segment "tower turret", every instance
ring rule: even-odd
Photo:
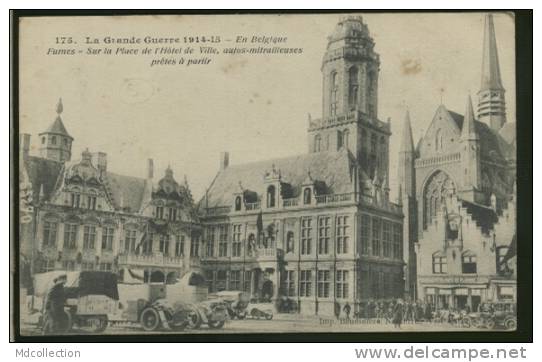
[[[460,143],[461,141],[461,161],[463,169],[463,198],[467,199],[474,202],[481,201],[476,196],[481,187],[480,143],[480,139],[476,127],[471,97],[468,95],[467,100],[466,109],[463,122]]]
[[[43,132],[39,134],[40,138],[40,153],[41,157],[53,160],[59,162],[71,161],[71,148],[73,139],[66,130],[61,118],[61,114],[63,111],[63,106],[62,101],[60,98],[56,110],[57,116],[52,124]]]
[[[478,104],[478,117],[479,121],[487,123],[494,131],[498,132],[502,127],[506,121],[505,90],[502,84],[497,47],[494,24],[492,14],[487,14],[485,20],[482,67],[481,84],[478,94],[479,99]]]

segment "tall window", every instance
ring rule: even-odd
[[[136,240],[136,230],[127,229],[126,231],[125,229],[125,236],[124,251],[126,252],[135,251],[136,245],[135,246]]]
[[[228,225],[224,224],[225,225],[220,225],[219,230],[219,257],[226,257],[228,254]]]
[[[462,273],[467,274],[473,274],[477,273],[477,264],[476,255],[472,253],[468,252],[464,252],[462,256]]]
[[[284,296],[292,297],[296,295],[295,284],[295,276],[294,271],[288,270],[284,271],[283,270],[282,277],[283,275],[281,289]]]
[[[398,260],[403,258],[402,241],[402,225],[394,222],[393,227],[393,258]]]
[[[330,98],[330,116],[335,116],[337,113],[338,91],[338,76],[336,72],[332,72],[330,78],[330,93],[331,91]]]
[[[155,217],[158,219],[163,219],[163,218],[164,212],[163,214],[164,208],[161,206],[157,206],[155,210]]]
[[[342,146],[344,146],[346,148],[350,147],[349,146],[349,130],[347,129],[342,132]]]
[[[343,133],[341,131],[337,131],[337,150],[339,150],[343,145]]]
[[[237,270],[232,270],[231,272],[230,270],[230,275],[229,290],[241,290],[241,271]]]
[[[87,208],[93,210],[97,209],[96,208],[96,200],[97,200],[96,196],[87,196]]]
[[[206,253],[208,257],[214,257],[215,255],[215,248],[216,236],[215,238],[216,228],[214,227],[209,227],[207,233],[207,249]]]
[[[358,77],[358,71],[357,67],[351,67],[349,70],[349,95],[348,99],[349,103],[349,108],[352,110],[356,108],[357,101],[358,97],[359,86]]]
[[[95,247],[96,231],[96,227],[94,226],[86,225],[84,227],[83,244],[83,248],[86,249],[94,249]]]
[[[309,204],[311,203],[311,189],[308,187],[304,189],[303,196],[304,204],[308,205]]]
[[[44,222],[43,231],[43,245],[46,246],[55,246],[57,237],[57,228],[58,224],[56,222],[46,221]]]
[[[252,278],[252,271],[245,271],[244,275],[243,286],[243,291],[248,292],[250,292],[251,288]]]
[[[288,231],[286,239],[286,253],[293,253],[294,251],[294,232],[292,231]]]
[[[323,216],[318,218],[318,254],[328,254],[329,252],[330,235],[331,231],[330,218],[329,216]]]
[[[78,193],[71,193],[71,207],[78,208],[80,207],[80,203],[81,195]]]
[[[370,216],[363,214],[361,217],[361,254],[364,255],[368,255],[369,253],[369,241],[371,223],[369,222],[371,221]]]
[[[169,235],[160,235],[160,241],[159,245],[160,251],[161,253],[162,251],[163,255],[169,255],[169,250],[170,240]]]
[[[200,241],[198,236],[194,235],[191,237],[190,252],[190,256],[193,257],[198,257],[199,255],[199,245]]]
[[[348,298],[349,294],[348,275],[349,274],[347,270],[337,270],[336,273],[336,297],[339,298]]]
[[[322,140],[320,134],[317,134],[314,139],[314,152],[319,152],[323,149],[321,149],[322,144]]]
[[[184,252],[185,236],[183,235],[176,235],[175,248],[175,255],[176,257],[180,257],[184,256]]]
[[[215,284],[214,271],[212,270],[208,270],[206,271],[205,272],[205,278],[207,282],[208,288],[208,292],[212,293],[215,292]]]
[[[380,245],[381,239],[380,241],[381,233],[381,221],[379,218],[373,217],[372,222],[372,255],[375,256],[380,256]]]
[[[176,221],[177,217],[177,209],[173,207],[169,207],[171,208],[168,208],[168,220],[171,221]]]
[[[447,273],[447,259],[445,255],[441,253],[437,253],[433,255],[433,274],[443,274]]]
[[[56,136],[52,136],[51,141],[52,145],[56,145],[57,141],[56,143]]]
[[[240,257],[241,255],[241,245],[242,247],[241,238],[241,233],[242,225],[240,224],[236,224],[238,225],[233,225],[232,244],[232,256],[235,257]]]
[[[106,250],[111,251],[113,248],[112,244],[113,246],[114,229],[113,227],[104,227],[102,230],[102,250]]]
[[[267,207],[270,208],[275,207],[275,187],[274,185],[270,185],[267,189]]]
[[[227,276],[227,271],[225,270],[218,270],[216,276],[216,289],[217,291],[221,291],[226,290]]]
[[[312,274],[311,270],[301,270],[300,273],[300,289],[299,296],[302,297],[310,297],[312,294]]]
[[[319,298],[327,298],[329,297],[330,287],[330,271],[328,270],[318,270],[317,275],[317,294]]]
[[[306,255],[311,254],[312,242],[312,219],[310,218],[303,218],[302,221],[301,247],[301,254]]]
[[[241,196],[237,196],[235,199],[235,209],[236,211],[240,211],[241,209],[242,201]]]
[[[383,220],[382,225],[382,242],[383,256],[389,259],[392,255],[392,249],[391,224],[388,220]]]
[[[349,242],[348,227],[349,229],[348,220],[348,216],[338,216],[336,220],[336,230],[337,254],[343,254],[348,253],[349,247]]]
[[[143,242],[142,243],[142,252],[145,254],[151,254],[153,251],[153,245],[154,235],[153,233],[149,233],[145,238]]]

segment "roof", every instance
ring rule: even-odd
[[[500,130],[499,133],[502,138],[508,143],[511,144],[515,144],[516,138],[516,123],[514,122],[506,122]]]
[[[73,139],[69,134],[66,129],[62,121],[60,116],[57,116],[55,120],[45,131],[40,133],[40,135],[43,134],[48,133],[52,133],[66,136]]]
[[[327,193],[333,193],[337,194],[354,192],[354,184],[351,180],[351,175],[355,162],[352,155],[343,148],[338,151],[312,153],[278,159],[274,159],[239,165],[233,165],[219,172],[200,203],[205,202],[205,206],[209,207],[226,206],[233,205],[234,194],[241,192],[239,185],[240,181],[243,189],[256,192],[262,195],[264,188],[264,175],[272,169],[274,164],[275,169],[280,171],[281,182],[290,184],[293,198],[301,194],[301,186],[307,178],[308,172],[313,180],[325,183]]]
[[[498,89],[503,89],[501,78],[498,55],[497,47],[494,24],[493,23],[493,18],[491,14],[487,14],[485,20],[484,38],[482,67],[481,90]]]
[[[122,200],[122,208],[126,208],[130,212],[137,212],[140,210],[145,188],[146,179],[130,176],[121,175],[110,172],[106,172],[105,183],[106,184],[115,209],[121,209],[121,198]]]
[[[491,129],[485,122],[475,121],[475,128],[480,140],[480,148],[482,157],[494,159],[495,157],[505,159],[515,157],[515,148],[500,135]],[[458,113],[448,110],[447,111],[450,115],[460,130],[462,130],[464,118],[464,116]]]
[[[467,213],[470,214],[472,218],[481,229],[483,233],[487,233],[493,229],[494,224],[498,221],[498,217],[495,211],[489,207],[478,204],[473,203],[469,201],[462,200],[462,205],[467,209]]]
[[[54,190],[55,185],[59,175],[63,167],[63,164],[55,161],[39,157],[32,156],[24,157],[26,171],[33,188],[33,200],[38,200],[39,193],[42,185],[44,194],[41,196],[45,199],[49,199],[49,198]]]

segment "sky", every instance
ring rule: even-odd
[[[320,67],[329,36],[341,14],[279,15],[166,16],[26,18],[20,22],[20,132],[31,134],[31,153],[38,154],[38,135],[54,121],[57,99],[62,98],[64,109],[61,119],[74,140],[71,159],[79,160],[82,150],[107,152],[108,171],[145,178],[147,158],[154,158],[155,178],[161,178],[169,164],[180,183],[186,175],[195,198],[199,199],[218,171],[221,151],[229,152],[231,165],[308,153],[306,132],[308,115],[319,119],[322,112],[322,80]],[[396,193],[396,162],[405,113],[409,108],[415,141],[427,130],[436,109],[442,102],[448,109],[463,114],[469,91],[475,103],[480,85],[484,13],[362,14],[380,55],[381,65],[379,78],[378,111],[380,120],[391,118],[393,136],[390,141],[390,183],[393,197]],[[70,56],[46,55],[58,36],[73,36],[79,44],[86,37],[146,37],[213,35],[234,39],[238,36],[287,36],[287,47],[303,47],[302,55],[291,56],[268,56],[218,55],[207,65],[149,67],[150,58],[139,56]],[[513,14],[497,13],[494,18],[503,84],[506,90],[507,117],[510,122],[515,120],[515,41]]]

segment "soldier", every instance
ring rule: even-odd
[[[66,314],[64,310],[66,299],[64,288],[64,286],[67,281],[67,276],[63,274],[54,279],[54,284],[47,293],[45,300],[45,311],[44,315],[45,323],[43,329],[44,334],[62,331],[63,327],[66,323]]]

